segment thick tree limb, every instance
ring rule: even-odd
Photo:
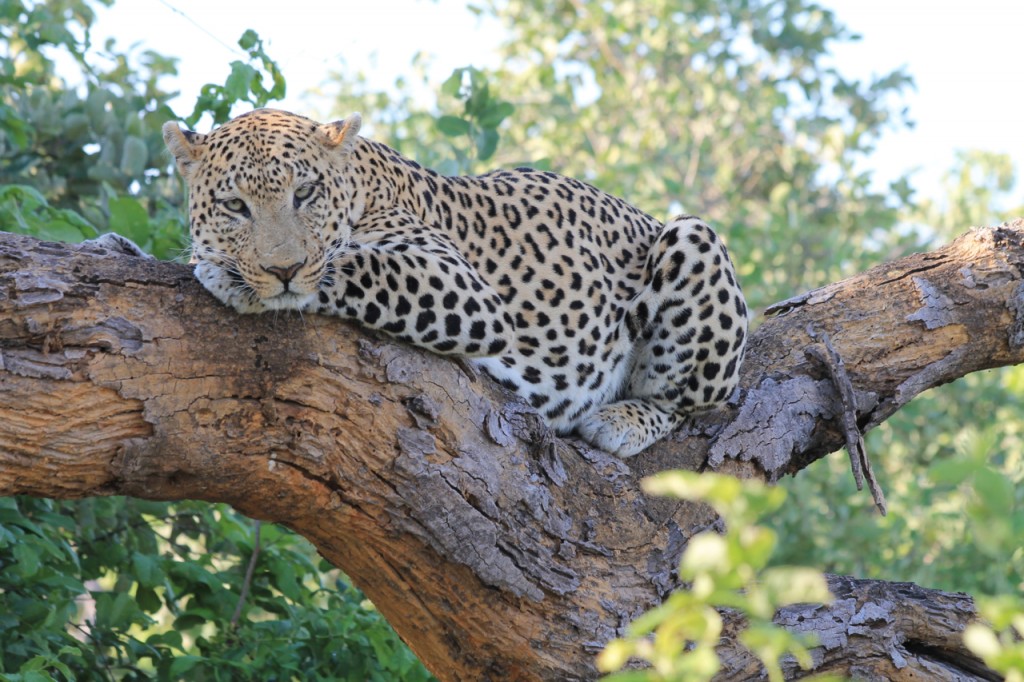
[[[594,677],[593,655],[629,621],[678,586],[673,568],[689,537],[717,523],[706,507],[644,497],[638,478],[664,468],[711,468],[773,481],[844,445],[843,407],[825,368],[803,352],[812,342],[807,330],[828,334],[850,377],[862,430],[877,425],[920,392],[973,371],[1024,361],[1024,220],[996,228],[973,231],[941,250],[902,259],[788,302],[753,334],[737,403],[702,416],[674,437],[625,464],[573,440],[552,439],[531,411],[485,380],[475,380],[454,363],[358,330],[338,320],[289,316],[240,317],[208,297],[185,268],[0,234],[0,493],[60,497],[124,494],[153,499],[193,498],[228,502],[252,517],[289,525],[356,581],[428,666],[443,679],[584,679]],[[970,599],[909,586],[835,578],[838,601],[833,607],[795,607],[779,613],[780,622],[826,634],[818,654],[821,670],[840,670],[875,679],[989,679],[959,643],[959,631],[974,616]],[[723,640],[724,679],[754,679],[755,667],[733,638]]]

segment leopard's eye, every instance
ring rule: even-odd
[[[248,208],[245,202],[238,198],[223,200],[222,205],[229,211],[239,214],[243,216],[248,217],[250,213]]]
[[[294,192],[294,204],[297,208],[300,203],[311,197],[315,189],[315,183],[308,183],[297,188]]]

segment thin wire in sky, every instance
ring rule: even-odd
[[[220,45],[232,53],[243,57],[247,56],[236,47],[225,42],[212,32],[203,26],[183,11],[176,7],[166,0],[156,0],[161,4],[173,12],[179,15],[192,24]]]

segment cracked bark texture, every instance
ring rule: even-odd
[[[679,587],[674,568],[689,537],[718,523],[708,507],[644,496],[638,479],[665,468],[712,469],[774,481],[843,446],[846,435],[841,397],[822,364],[806,351],[826,333],[850,376],[860,428],[873,428],[923,390],[981,369],[1024,361],[1024,220],[975,230],[936,252],[915,255],[779,304],[752,336],[735,403],[698,417],[675,435],[625,463],[574,440],[551,437],[531,409],[461,365],[367,333],[337,319],[290,315],[238,316],[205,293],[186,267],[0,233],[0,495],[24,494],[62,498],[115,494],[168,500],[189,498],[228,502],[247,515],[289,526],[310,540],[363,589],[428,667],[444,680],[594,679],[594,655],[631,620]],[[962,648],[958,634],[975,615],[970,598],[908,585],[834,577],[834,606],[790,606],[776,617],[785,626],[820,634],[816,668],[871,679],[997,679]],[[727,612],[722,680],[760,679],[759,668],[732,636],[741,623]]]

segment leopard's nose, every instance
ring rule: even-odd
[[[282,283],[287,284],[292,280],[300,268],[306,264],[306,260],[286,266],[262,266],[263,270],[277,277]]]

